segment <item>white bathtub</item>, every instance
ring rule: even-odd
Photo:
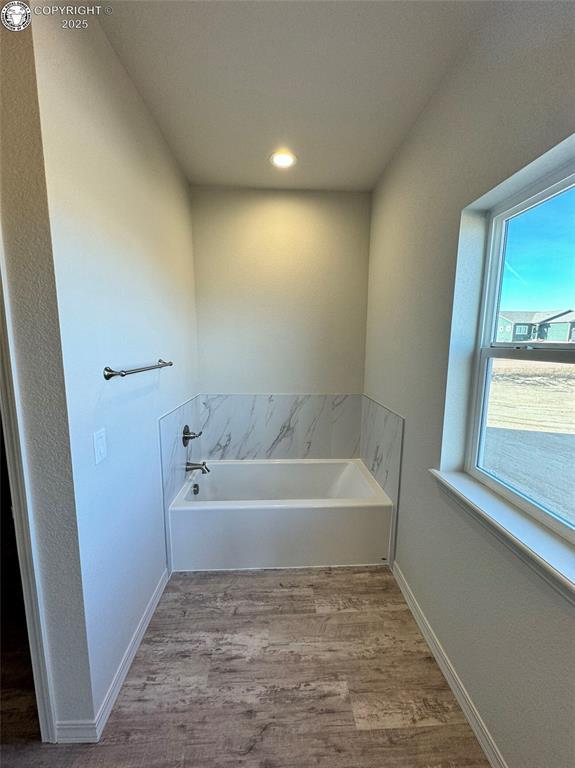
[[[205,476],[194,470],[170,506],[168,522],[172,569],[176,571],[333,565],[378,564],[387,559],[393,504],[359,459],[345,460],[274,460],[208,461],[211,473]],[[193,495],[192,486],[199,484],[199,495]]]

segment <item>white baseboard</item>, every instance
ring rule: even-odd
[[[507,764],[473,702],[470,695],[463,684],[450,660],[419,605],[398,564],[394,562],[392,572],[411,611],[440,668],[465,715],[484,752],[492,768],[508,768]]]
[[[178,573],[199,574],[208,573],[212,574],[219,573],[229,573],[240,572],[245,573],[271,571],[311,570],[334,569],[365,568],[379,568],[384,567],[389,568],[389,564],[387,560],[382,558],[381,562],[373,563],[365,563],[312,565],[300,566],[269,566],[255,567],[233,568],[213,568],[174,570],[173,573]]]
[[[70,720],[66,721],[56,721],[56,743],[93,743],[99,741],[99,735],[97,731],[95,720]]]
[[[94,720],[60,721],[56,723],[56,742],[61,743],[84,743],[97,742],[100,738],[114,704],[151,618],[161,597],[169,578],[169,573],[165,569],[148,603],[121,661],[97,714]]]

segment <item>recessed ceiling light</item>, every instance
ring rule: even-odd
[[[277,151],[272,154],[270,160],[273,165],[278,168],[282,169],[286,169],[292,167],[296,163],[297,159],[293,153],[286,149],[282,149]]]

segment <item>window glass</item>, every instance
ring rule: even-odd
[[[503,243],[503,263],[495,335],[496,342],[531,341],[542,343],[572,343],[574,338],[573,329],[575,325],[575,187],[572,187],[509,219],[505,224]]]
[[[575,365],[553,362],[493,358],[488,366],[484,422],[480,444],[478,465],[492,477],[508,485],[558,517],[575,526]]]

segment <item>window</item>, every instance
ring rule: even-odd
[[[477,358],[476,396],[466,466],[468,472],[567,538],[575,541],[575,344],[573,331],[575,320],[575,174],[546,189],[534,190],[520,201],[493,211],[490,220],[481,328]]]

